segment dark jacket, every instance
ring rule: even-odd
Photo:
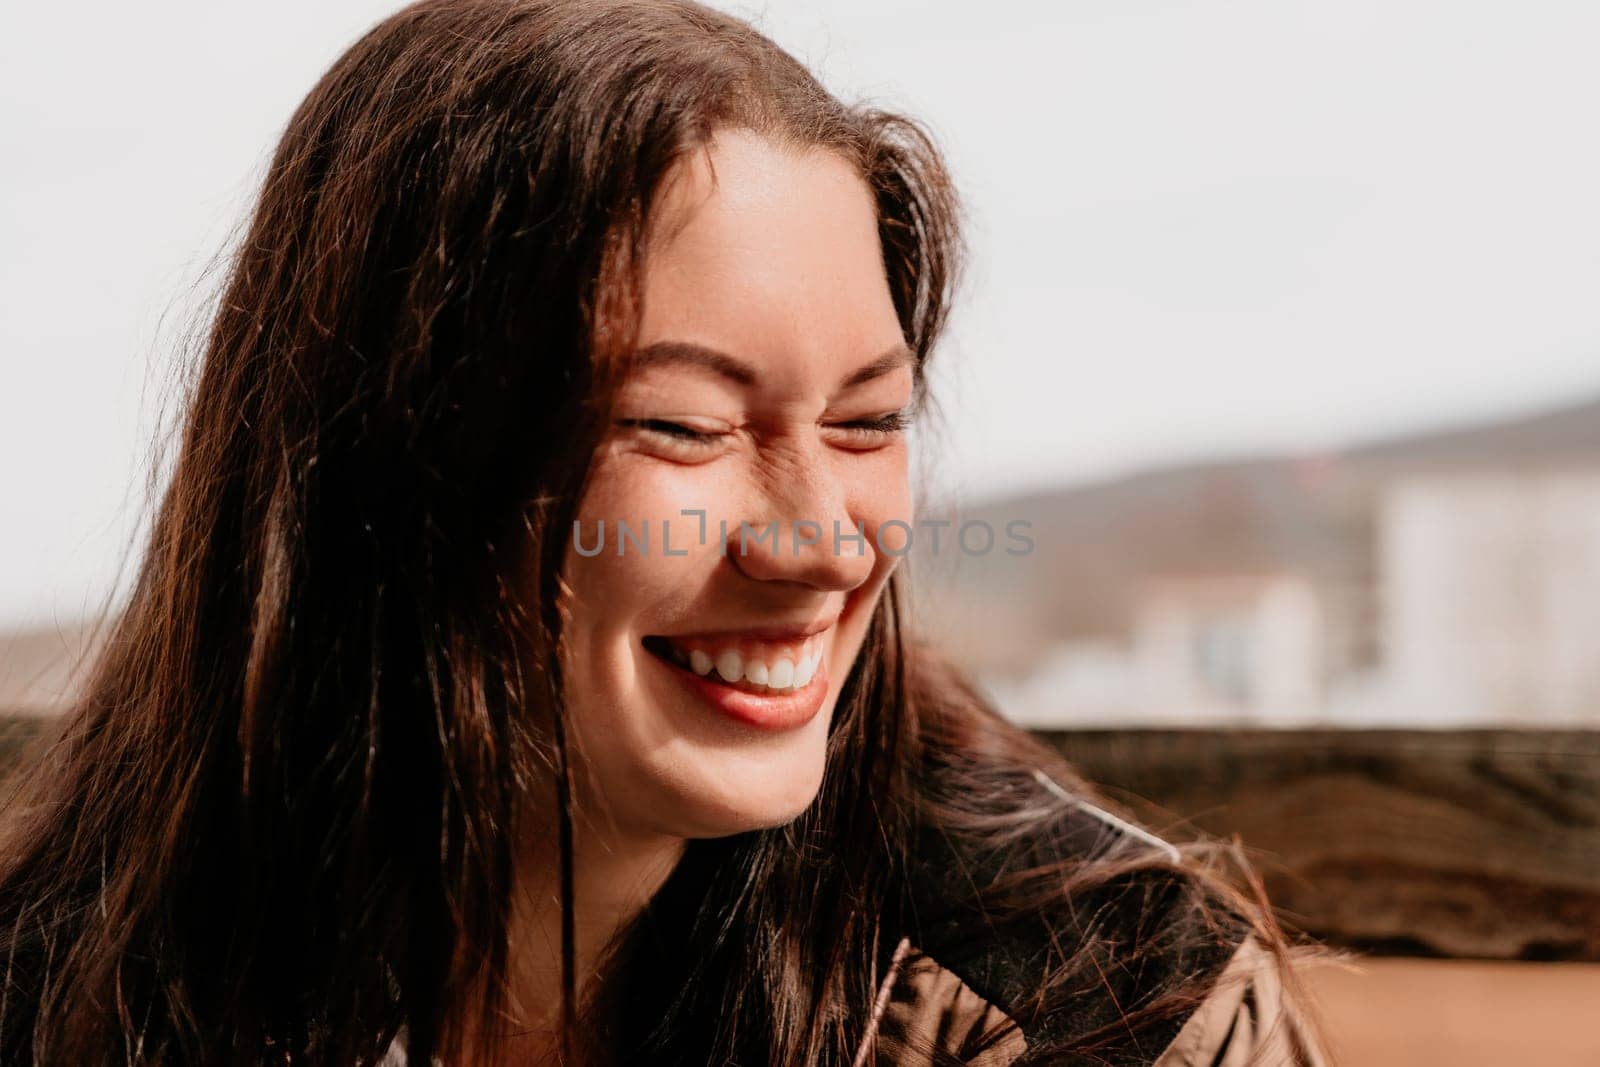
[[[1329,1062],[1298,1002],[1287,994],[1276,957],[1262,946],[1243,917],[1225,916],[1208,938],[1162,938],[1162,932],[1199,921],[1191,888],[1180,875],[1155,870],[1117,880],[1072,903],[1068,913],[999,926],[960,904],[973,885],[1041,858],[1036,850],[1019,856],[979,855],[934,837],[923,839],[923,861],[914,880],[913,905],[901,919],[902,934],[887,957],[866,1041],[854,1063],[913,1067],[952,1062],[998,1067],[1015,1062],[1036,1042],[1116,1028],[1125,1008],[1181,974],[1205,976],[1209,992],[1198,1008],[1187,1015],[1113,1039],[1087,1062],[1165,1067],[1324,1067]],[[1101,854],[1120,849],[1157,849],[1176,859],[1174,846],[1061,788],[1038,771],[1042,803],[1055,803],[1059,812],[1044,820],[1049,856]],[[1043,970],[1086,937],[1109,946],[1069,1007],[1015,1028],[987,1049],[977,1050],[978,1037],[1022,1016]],[[1182,946],[1128,964],[1117,955],[1115,944],[1137,925],[1149,943]],[[937,1049],[956,1058],[943,1061],[920,1049]]]

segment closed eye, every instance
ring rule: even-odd
[[[875,432],[892,432],[904,429],[907,424],[907,416],[905,410],[898,410],[874,417],[865,419],[852,420],[836,424],[845,427]]]
[[[616,421],[618,426],[639,431],[665,448],[675,449],[682,453],[704,453],[727,436],[730,430],[721,428],[703,429],[677,420],[657,418],[623,418]],[[897,439],[909,425],[909,408],[868,417],[823,424],[823,430],[833,436],[842,447],[860,450],[879,448]]]
[[[852,445],[870,447],[887,443],[905,430],[909,424],[909,414],[906,408],[871,417],[828,424],[830,429],[841,431]]]
[[[686,443],[708,443],[722,436],[720,431],[702,431],[687,425],[669,420],[649,418],[618,419],[618,425],[642,430]]]

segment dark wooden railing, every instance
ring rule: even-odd
[[[1153,827],[1180,838],[1188,827],[1221,837],[1237,833],[1262,871],[1270,897],[1290,921],[1332,943],[1386,955],[1426,955],[1493,959],[1600,960],[1600,732],[1569,730],[1141,730],[1052,732],[1045,735],[1089,777]]]
[[[1042,732],[1089,778],[1156,830],[1176,839],[1198,832],[1224,838],[1237,834],[1263,875],[1271,898],[1289,922],[1326,941],[1380,955],[1600,961],[1600,731],[1534,730],[1129,729]],[[0,775],[48,720],[0,716]]]

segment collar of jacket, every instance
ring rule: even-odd
[[[1175,863],[1181,855],[1172,844],[1064,789],[1039,769],[1032,774],[1038,790],[1026,801],[1040,810],[1039,831],[1019,848],[990,849],[956,841],[935,830],[920,833],[904,905],[892,914],[891,932],[880,947],[878,972],[882,975],[851,1067],[869,1064],[885,1015],[914,961],[925,957],[1008,1017],[1022,1018],[1019,1007],[1027,1003],[1058,945],[1077,943],[1101,930],[1122,931],[1155,922],[1186,921],[1184,875],[1155,869],[1100,887],[1056,913],[996,925],[973,901],[973,893],[1006,873],[1044,858],[1087,857],[1125,849],[1157,851]],[[1179,969],[1221,967],[1234,947],[1223,942],[1210,952],[1160,960],[1108,980],[1102,989],[1074,999],[1071,1008],[1024,1026],[1025,1039],[1058,1038],[1115,1023],[1122,1017],[1121,1004]],[[1176,1036],[1183,1021],[1176,1019],[1141,1033],[1135,1043],[1153,1056]]]

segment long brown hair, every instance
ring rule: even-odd
[[[557,594],[568,530],[630,341],[649,211],[664,174],[725,126],[845,157],[875,194],[889,286],[909,345],[924,366],[943,328],[961,257],[958,204],[933,141],[909,118],[836,100],[796,61],[746,24],[686,0],[423,0],[382,21],[335,62],[289,121],[228,274],[188,405],[178,456],[132,590],[78,701],[7,806],[0,886],[0,1057],[6,1062],[374,1063],[403,1025],[412,1062],[459,1058],[468,1031],[492,1054],[506,1002],[506,944],[518,836],[538,811],[560,813],[564,883],[570,889],[572,823],[562,713]],[[612,947],[594,1003],[576,1002],[569,896],[563,941],[568,1041],[586,1037],[627,1062],[842,1064],[863,1039],[884,953],[928,829],[977,849],[1038,834],[1037,794],[1022,794],[1031,767],[1070,783],[1072,771],[906,644],[899,576],[887,589],[834,716],[826,778],[816,803],[790,826],[692,844],[666,887]],[[1048,914],[1075,892],[1165,862],[1155,858],[1061,856],[1040,871],[981,890],[995,912]],[[1179,1016],[1201,987],[1176,981],[1108,1032],[1071,1032],[1037,1051],[1093,1050]],[[1182,883],[1207,914],[1243,914],[1271,933],[1265,914],[1187,863]],[[1040,978],[1039,1019],[1082,981],[1092,945]],[[642,983],[641,967],[677,967]]]

